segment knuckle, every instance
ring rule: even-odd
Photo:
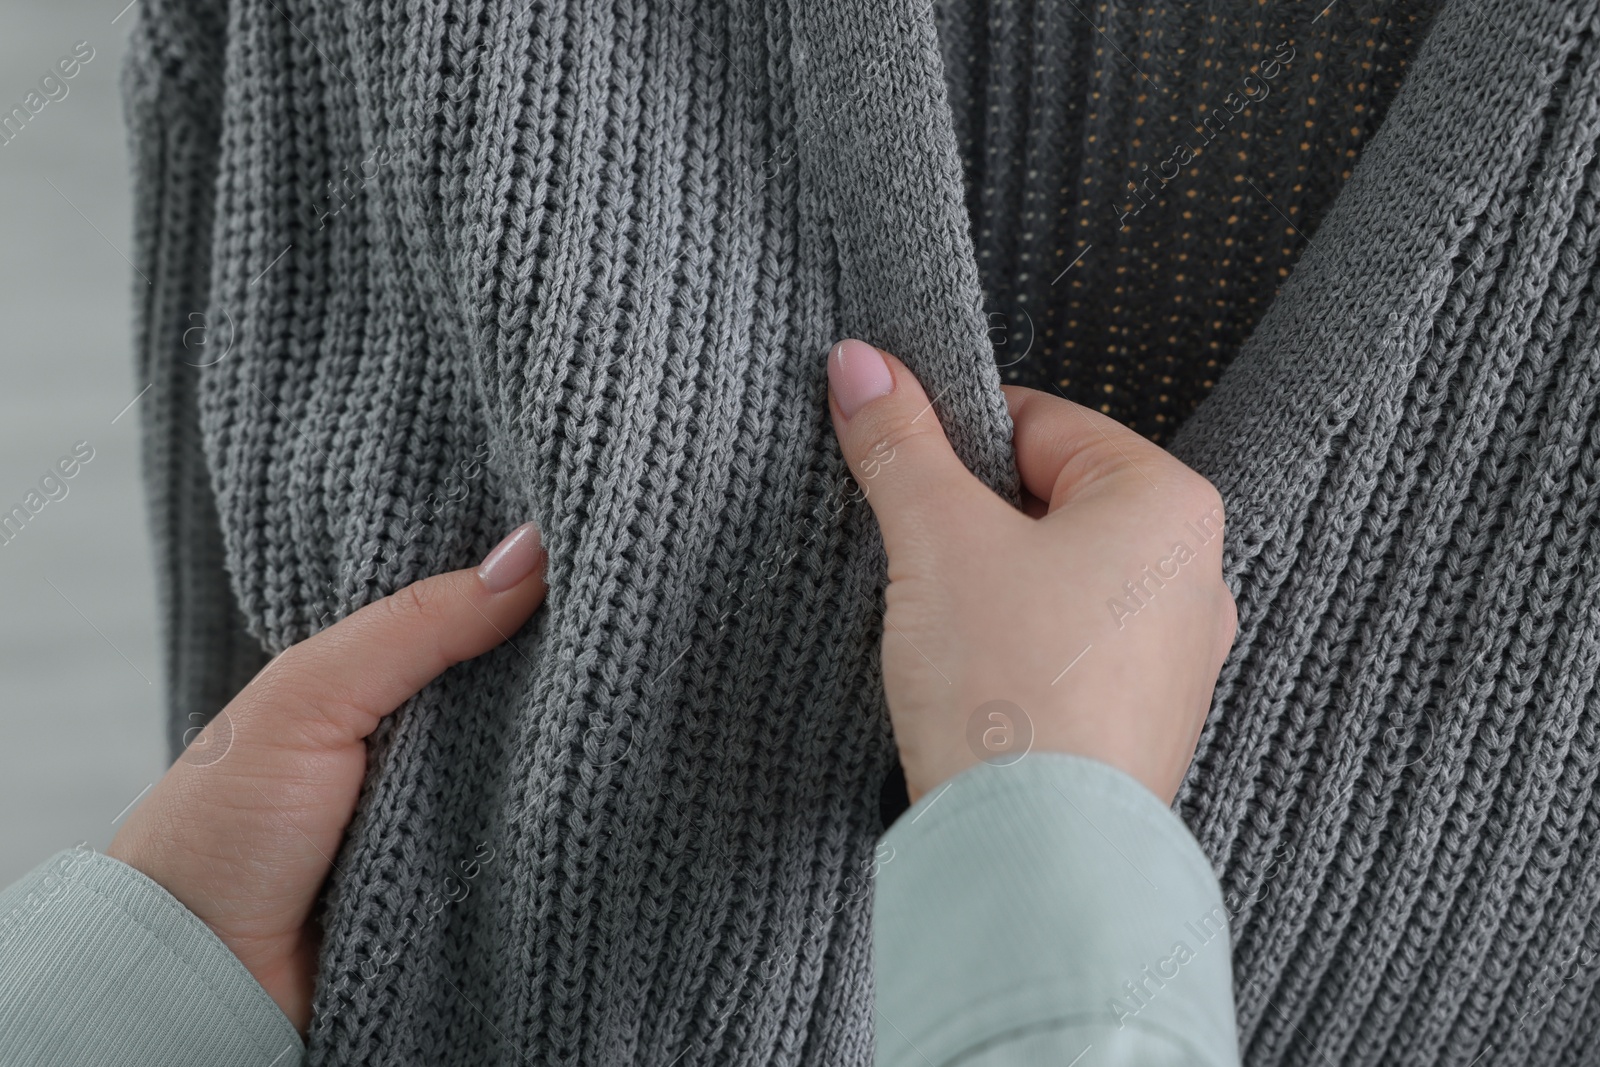
[[[1238,623],[1239,619],[1237,603],[1231,592],[1224,584],[1222,599],[1223,625],[1223,631],[1226,637],[1225,646],[1231,648],[1238,635]]]
[[[370,733],[376,713],[370,705],[360,675],[351,673],[352,655],[363,638],[354,630],[333,628],[286,648],[234,698],[225,710],[234,718],[236,735],[254,746],[301,752],[334,748]],[[418,612],[438,611],[437,599],[408,586],[362,610],[385,611],[412,624]]]
[[[1184,465],[1184,474],[1181,489],[1190,505],[1215,518],[1219,523],[1225,520],[1224,503],[1222,496],[1209,479]]]
[[[401,622],[407,625],[440,622],[443,616],[443,606],[434,583],[428,580],[421,580],[399,588],[386,599],[390,612]]]
[[[1226,526],[1225,503],[1220,493],[1208,479],[1186,466],[1174,461],[1175,472],[1165,491],[1189,521],[1204,523],[1207,529],[1221,532]]]
[[[335,677],[324,651],[296,662],[267,688],[249,694],[249,699],[241,709],[244,721],[270,723],[270,728],[252,729],[251,734],[263,744],[300,750],[329,748],[361,734],[369,716],[360,699]]]
[[[1220,660],[1225,661],[1233,646],[1238,635],[1238,612],[1236,600],[1225,582],[1218,582],[1220,591],[1216,599],[1216,624],[1220,650]]]
[[[298,747],[306,738],[316,736],[315,728],[322,716],[320,705],[326,694],[316,682],[318,666],[316,653],[304,648],[302,644],[291,647],[275,659],[270,669],[247,685],[224,710],[233,721],[236,731],[254,745]]]
[[[851,465],[859,473],[864,467],[868,472],[889,463],[902,448],[915,447],[914,442],[926,434],[940,432],[939,426],[930,409],[919,418],[908,418],[898,411],[885,413],[863,411],[856,416],[863,421],[854,428],[859,457]]]

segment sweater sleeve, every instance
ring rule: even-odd
[[[169,713],[168,742],[173,754],[267,662],[267,655],[245,627],[225,569],[221,528],[199,425],[199,388],[204,369],[228,358],[234,341],[230,312],[212,306],[210,277],[215,194],[221,138],[222,62],[228,5],[211,0],[146,0],[137,7],[120,76],[132,168],[134,220],[133,333],[135,407],[141,423],[142,462],[162,620]]]
[[[1219,1067],[1237,1065],[1228,917],[1216,877],[1185,825],[1140,783],[1106,764],[1066,754],[1030,753],[1012,766],[978,765],[922,798],[893,825],[880,842],[874,907],[878,1067],[983,1067],[1200,1064]]]
[[[152,880],[130,866],[81,846],[57,854],[0,892],[0,1063],[65,1067],[301,1067],[305,1048],[296,1030],[246,968],[201,920]]]

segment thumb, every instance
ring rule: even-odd
[[[316,928],[309,918],[358,801],[367,761],[366,737],[392,712],[450,666],[478,656],[506,640],[532,615],[548,591],[542,572],[546,558],[537,527],[529,523],[512,532],[475,570],[463,569],[423,579],[371,603],[278,655],[205,726],[118,831],[105,854],[143,872],[207,924],[250,971],[303,1034],[308,1023],[316,960]]]
[[[830,410],[843,455],[878,520],[886,547],[891,553],[948,526],[950,516],[997,499],[954,453],[926,394],[914,375],[895,357],[859,340],[849,339],[837,343],[828,355]]]
[[[237,719],[261,720],[260,741],[284,747],[334,748],[359,741],[374,731],[380,721],[450,667],[483,654],[510,638],[541,603],[547,590],[541,571],[545,555],[539,529],[531,522],[514,530],[477,567],[426,577],[366,606],[282,653],[250,683],[227,710]]]

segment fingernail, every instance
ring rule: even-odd
[[[893,377],[882,355],[876,348],[859,340],[849,339],[838,342],[828,357],[828,374],[830,383],[842,412],[847,419],[867,403],[889,393],[893,387]]]
[[[542,543],[540,531],[535,523],[530,522],[518,527],[495,547],[484,559],[477,571],[478,576],[490,593],[499,593],[511,589],[526,579],[538,566],[542,553]]]

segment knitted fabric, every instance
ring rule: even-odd
[[[893,761],[878,668],[883,550],[827,425],[822,353],[839,336],[861,336],[907,359],[967,465],[1004,496],[1016,496],[992,315],[1037,339],[1013,371],[1123,416],[1214,480],[1228,505],[1226,572],[1240,603],[1240,634],[1178,808],[1218,867],[1233,914],[1239,1022],[1247,1063],[1583,1063],[1600,1056],[1600,802],[1594,799],[1600,488],[1596,3],[1499,0],[1444,5],[1296,4],[1221,16],[1196,3],[1119,12],[1028,4],[838,0],[785,3],[145,0],[124,80],[136,159],[139,369],[155,386],[141,403],[165,601],[174,746],[274,653],[409,580],[473,562],[517,522],[537,519],[549,550],[547,604],[506,646],[453,670],[385,722],[327,897],[312,1063],[861,1064],[872,1054],[868,909],[881,784]],[[1160,162],[1288,39],[1273,86],[1134,214],[1124,182]]]
[[[955,121],[969,178],[968,202],[992,341],[1004,381],[1069,395],[1164,443],[1194,410],[1270,303],[1326,214],[1363,146],[1377,130],[1440,0],[1334,6],[1312,1],[1229,14],[1230,5],[1163,3],[1125,12],[1063,3],[944,4],[941,33]]]

